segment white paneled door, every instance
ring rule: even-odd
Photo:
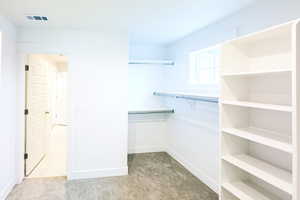
[[[56,87],[57,85],[56,90],[57,94],[56,95],[56,120],[57,124],[66,125],[67,125],[67,121],[66,106],[67,100],[66,102],[67,96],[67,72],[59,72],[61,73],[57,73],[57,77],[56,82],[57,82]]]
[[[26,71],[26,109],[28,110],[28,114],[26,116],[26,128],[25,151],[28,156],[25,160],[25,173],[27,177],[30,174],[43,158],[45,156],[47,145],[46,141],[49,133],[47,129],[48,117],[48,96],[47,73],[47,67],[38,56],[30,55],[28,58],[28,64],[29,70]]]

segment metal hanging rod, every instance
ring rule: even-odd
[[[128,111],[128,114],[170,114],[175,113],[174,109],[150,109],[148,110],[140,110]]]
[[[176,64],[172,61],[168,60],[132,60],[127,63],[129,64],[137,64],[152,65],[174,65]]]
[[[169,97],[185,99],[199,101],[215,103],[218,103],[219,101],[218,97],[201,96],[200,95],[190,94],[177,93],[161,92],[154,92],[153,95],[158,96]]]

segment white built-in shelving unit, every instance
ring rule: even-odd
[[[289,23],[272,28],[227,42],[222,46],[221,73],[220,120],[220,143],[221,147],[220,158],[220,200],[300,200],[300,146],[300,121],[299,116],[300,90],[300,25],[297,20]]]

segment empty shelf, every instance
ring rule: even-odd
[[[175,112],[174,109],[143,109],[141,110],[134,110],[128,111],[128,114],[156,114],[163,113],[161,114],[168,113],[173,113]]]
[[[273,74],[286,73],[290,73],[293,71],[290,69],[281,69],[279,70],[275,70],[255,72],[248,72],[232,73],[225,73],[221,76],[226,77],[234,77],[239,76],[237,77],[244,76],[251,76],[266,75]]]
[[[244,154],[240,154],[242,155],[228,155],[223,157],[223,161],[224,160],[249,173],[282,190],[290,194],[292,194],[293,190],[292,179],[292,175],[291,173],[287,171],[274,166],[263,161]]]
[[[292,107],[290,106],[278,105],[272,104],[268,104],[258,103],[245,101],[225,100],[227,101],[223,101],[220,103],[227,105],[231,105],[245,107],[254,108],[270,110],[279,111],[288,112],[292,112]]]
[[[279,198],[264,191],[256,185],[252,184],[251,182],[237,181],[238,182],[225,183],[221,186],[224,188],[228,191],[234,195],[238,198],[242,200],[279,200]]]
[[[262,129],[260,129],[252,127],[247,127],[249,128],[223,128],[222,131],[232,135],[240,137],[248,140],[268,146],[281,150],[286,152],[293,153],[293,148],[292,144],[291,139],[290,137],[285,137],[274,132]]]

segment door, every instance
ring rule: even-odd
[[[28,111],[26,118],[25,150],[27,157],[25,161],[25,176],[28,176],[42,160],[46,153],[47,143],[46,143],[48,131],[47,130],[47,115],[50,113],[47,111],[48,107],[48,97],[47,72],[47,68],[46,64],[42,62],[38,55],[29,55],[28,58],[28,68],[30,68],[26,70],[26,108]]]
[[[57,124],[63,125],[67,125],[66,113],[66,109],[67,87],[67,72],[60,72],[58,73],[57,74],[57,84],[56,103],[56,109],[57,107],[56,114],[56,118]]]

